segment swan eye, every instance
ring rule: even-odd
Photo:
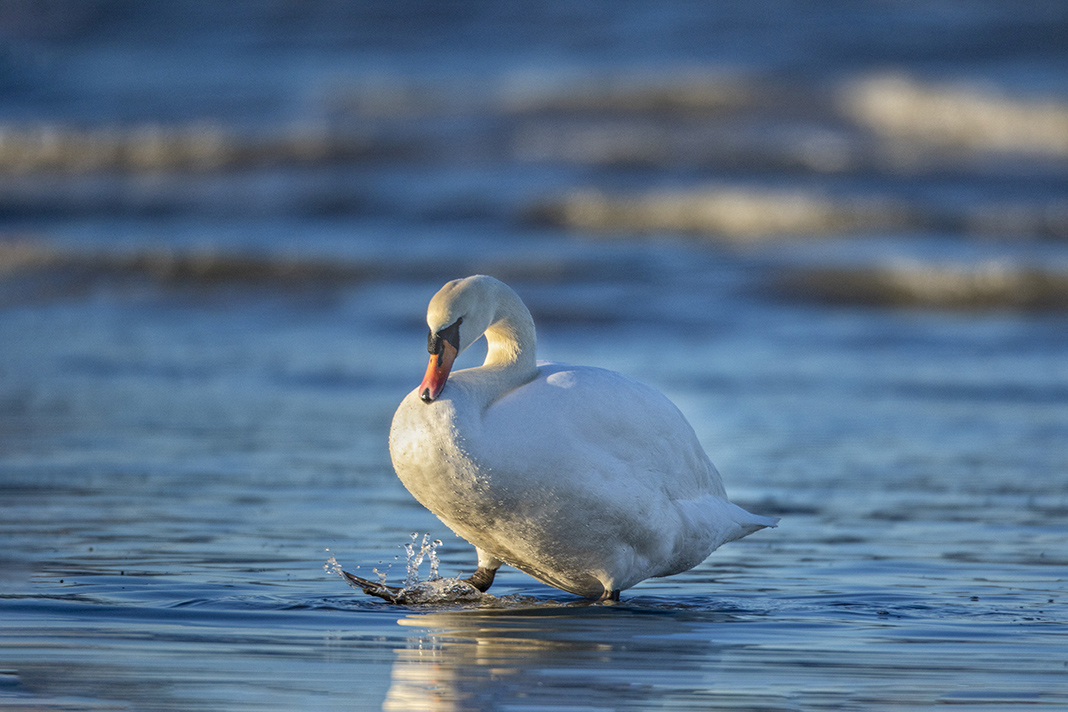
[[[448,342],[459,352],[459,327],[463,320],[461,316],[451,325],[440,330],[436,333],[431,331],[428,335],[428,352],[433,355],[440,354],[443,348],[443,342]]]

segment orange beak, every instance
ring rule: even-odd
[[[457,349],[447,341],[442,341],[440,353],[431,355],[425,377],[419,387],[420,398],[426,403],[436,400],[444,387],[457,354]]]

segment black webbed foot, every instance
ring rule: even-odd
[[[379,582],[374,582],[354,575],[346,571],[341,571],[342,576],[351,584],[363,590],[366,594],[378,597],[393,603],[398,603],[400,600],[401,588],[384,584]]]
[[[369,595],[377,597],[396,604],[411,602],[405,597],[403,588],[384,584],[380,582],[373,582],[345,571],[341,571],[342,576],[352,585],[359,588]],[[490,588],[495,577],[496,569],[491,569],[479,567],[473,575],[460,581],[468,584],[479,592],[484,592]]]

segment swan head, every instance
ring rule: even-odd
[[[497,304],[496,293],[497,285],[504,286],[495,278],[480,275],[451,281],[442,287],[428,305],[427,322],[429,327],[428,348],[430,359],[425,377],[419,387],[419,396],[423,402],[430,403],[437,399],[445,385],[455,359],[484,333],[493,321]]]
[[[460,316],[454,323],[435,332],[432,326],[428,338],[428,351],[431,355],[426,374],[419,388],[420,398],[426,403],[430,403],[438,397],[446,382],[454,361],[459,352],[459,328],[463,320]]]

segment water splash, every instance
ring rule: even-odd
[[[439,561],[436,554],[436,549],[443,543],[438,539],[429,542],[429,534],[424,534],[417,552],[415,546],[419,534],[414,531],[411,535],[411,542],[405,544],[404,548],[406,552],[406,577],[402,588],[409,588],[419,583],[419,570],[425,558],[429,558],[430,564],[430,569],[428,581],[434,581],[440,578],[438,573]]]
[[[344,574],[342,565],[337,560],[335,556],[331,554],[323,565],[323,568],[325,572],[343,577]],[[373,567],[372,572],[377,575],[380,583],[385,585],[388,578],[388,572],[380,571],[377,567]],[[324,551],[329,554],[331,549],[327,548]],[[357,571],[361,566],[356,566]],[[391,568],[391,564],[387,568]],[[380,566],[383,563],[379,562]]]
[[[440,578],[438,571],[439,569],[440,562],[436,554],[436,549],[442,545],[442,541],[439,539],[435,539],[431,544],[428,554],[430,564],[429,577],[431,581]]]
[[[329,574],[341,576],[343,575],[342,567],[335,557],[335,556],[331,554],[323,566],[323,570]],[[327,548],[325,551],[329,554],[331,549]]]
[[[414,604],[438,604],[462,602],[483,602],[494,599],[491,595],[479,591],[467,581],[456,578],[440,578],[418,582],[412,586],[402,589],[395,602],[409,605]]]

